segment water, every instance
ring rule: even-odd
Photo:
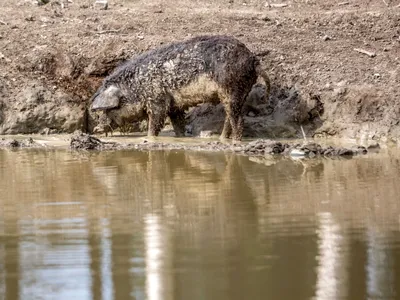
[[[1,150],[0,155],[0,291],[1,299],[277,299],[400,299],[400,161],[400,153],[375,154],[350,160],[336,159],[304,161],[251,159],[247,157],[220,153],[204,153],[173,151],[145,152],[126,151],[88,154],[63,150]]]

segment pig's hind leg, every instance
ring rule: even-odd
[[[172,106],[168,114],[169,117],[175,133],[176,138],[177,137],[184,137],[185,135],[185,127],[186,123],[185,118],[185,114],[184,110],[179,108],[175,106]]]

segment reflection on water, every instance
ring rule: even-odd
[[[347,270],[348,256],[347,258],[348,249],[346,249],[346,240],[339,224],[336,223],[330,212],[326,212],[322,213],[319,213],[318,218],[320,222],[317,230],[318,234],[318,253],[317,260],[318,264],[317,269],[316,299],[345,299],[348,280],[347,278]]]
[[[60,150],[45,151],[33,150],[10,151],[2,149],[0,156],[0,291],[1,299],[266,299],[400,299],[399,198],[400,153],[379,154],[350,160],[328,160],[294,161],[282,159],[274,161],[219,153],[202,153],[175,151],[144,152],[126,151],[102,153],[83,153]]]

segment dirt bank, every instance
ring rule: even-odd
[[[76,0],[63,9],[56,0],[40,7],[30,0],[4,1],[0,10],[0,134],[33,133],[69,133],[86,126],[85,108],[89,98],[104,77],[117,65],[134,55],[166,43],[202,34],[229,34],[241,40],[253,51],[259,55],[272,83],[272,93],[267,103],[257,102],[255,111],[249,111],[245,119],[245,136],[265,138],[297,137],[301,135],[299,124],[303,126],[308,136],[335,136],[366,139],[378,139],[398,141],[400,136],[400,26],[400,1],[335,1],[268,1],[249,0],[197,1],[110,1],[108,11],[90,7],[94,1]],[[220,132],[224,113],[221,107],[202,106],[188,113],[188,131],[195,135],[205,130]]]

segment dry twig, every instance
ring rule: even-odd
[[[112,30],[106,30],[102,31],[94,32],[94,34],[100,34],[98,35],[102,34],[115,33],[117,33],[121,31],[120,29],[116,30],[114,29],[110,29]]]
[[[373,57],[377,56],[376,55],[376,53],[374,52],[372,52],[365,50],[357,48],[354,48],[354,51],[367,55],[372,58]]]
[[[307,142],[307,139],[303,128],[300,124],[300,126],[302,133],[304,141]]]
[[[286,7],[289,5],[286,3],[268,3],[267,5],[268,7],[277,8],[281,8]]]

